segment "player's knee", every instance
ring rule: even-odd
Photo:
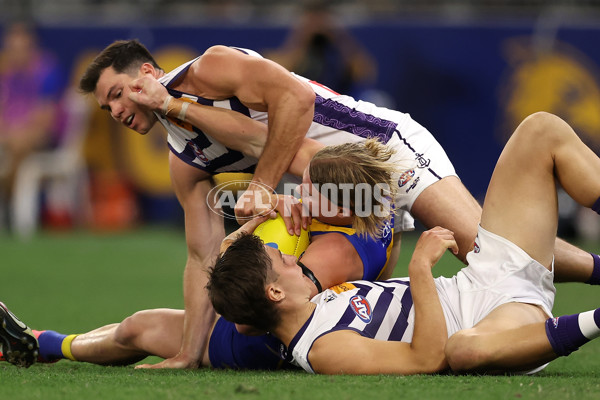
[[[547,144],[552,144],[562,139],[563,129],[558,129],[566,126],[566,123],[562,119],[555,115],[547,112],[537,112],[526,117],[520,125],[518,131],[519,139],[524,145],[528,144],[538,149],[540,145]]]
[[[140,321],[143,320],[143,315],[146,311],[139,311],[124,319],[119,325],[115,332],[115,342],[124,347],[131,347],[132,345],[141,334],[143,331]]]
[[[450,367],[453,372],[462,372],[475,371],[485,366],[491,356],[484,346],[481,345],[478,335],[468,330],[458,332],[449,338],[445,350],[447,361]]]

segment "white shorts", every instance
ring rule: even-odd
[[[467,256],[468,265],[451,278],[440,277],[435,280],[446,319],[449,337],[461,329],[471,328],[502,304],[513,302],[533,304],[541,307],[550,319],[551,318],[555,295],[554,274],[513,243],[504,238],[487,231],[479,226],[474,249]],[[545,366],[523,373],[534,373],[544,368]]]
[[[394,181],[398,183],[398,191],[395,201],[397,212],[395,223],[395,231],[406,231],[414,229],[414,220],[408,213],[418,196],[429,186],[448,176],[457,176],[454,168],[443,148],[428,130],[411,118],[406,118],[394,134],[387,144],[397,150],[391,160],[403,171],[394,176]]]
[[[459,330],[471,328],[489,314],[492,310],[505,303],[514,302],[534,304],[540,306],[548,316],[552,317],[552,309],[555,297],[554,274],[532,258],[523,250],[511,242],[480,227],[475,242],[475,248],[467,256],[468,265],[451,278],[436,278],[436,283],[445,312],[450,336]]]

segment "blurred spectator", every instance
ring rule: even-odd
[[[304,3],[302,14],[299,18],[298,24],[292,29],[282,47],[265,53],[266,57],[275,61],[294,72],[325,85],[338,92],[361,98],[361,92],[370,88],[376,79],[377,69],[376,63],[372,57],[344,26],[340,24],[325,1],[317,0],[311,0]]]
[[[6,205],[12,193],[15,176],[21,163],[28,155],[37,150],[47,148],[57,139],[54,135],[57,119],[57,106],[62,87],[63,78],[54,56],[39,47],[33,27],[23,22],[17,22],[6,26],[2,38],[0,52],[0,164],[1,179],[0,192],[2,196],[0,201]]]

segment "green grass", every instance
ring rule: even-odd
[[[0,363],[0,394],[7,399],[189,399],[320,399],[333,397],[337,400],[367,398],[392,399],[575,399],[600,398],[600,340],[585,346],[570,357],[556,360],[538,376],[435,376],[391,377],[315,376],[300,372],[248,372],[201,370],[193,371],[159,370],[135,370],[131,367],[105,367],[66,361],[48,365],[37,364],[28,369],[18,369],[6,363]],[[58,234],[43,234],[25,243],[0,234],[0,299],[27,323],[36,329],[52,329],[67,333],[83,332],[108,323],[117,322],[139,309],[162,307],[182,308],[182,276],[186,255],[186,247],[182,232],[165,229],[148,229],[110,235],[85,232]],[[599,307],[600,288],[574,284],[558,284],[555,315],[578,312]],[[451,256],[446,254],[434,271],[437,275],[451,276],[461,265]],[[415,241],[415,235],[404,239],[403,251],[395,276],[406,276],[406,264]],[[156,362],[156,357],[145,361]]]

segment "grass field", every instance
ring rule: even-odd
[[[66,361],[48,365],[38,364],[28,369],[18,369],[6,363],[0,363],[0,392],[3,399],[109,399],[113,400],[128,399],[321,399],[332,397],[338,399],[484,399],[600,399],[600,340],[589,344],[569,357],[557,360],[537,376],[436,376],[390,377],[315,376],[300,372],[246,372],[201,370],[195,371],[135,370],[131,367],[105,367]],[[166,229],[145,229],[132,232],[108,235],[88,233],[43,234],[26,243],[0,235],[0,299],[28,324],[37,329],[53,329],[65,333],[83,332],[108,323],[117,322],[137,310],[158,307],[182,308],[182,273],[187,251],[182,232]],[[600,287],[572,284],[559,284],[555,310],[557,315],[593,309],[600,305]],[[446,255],[433,273],[450,277],[461,266],[452,256]],[[395,275],[405,277],[407,261],[417,236],[405,237],[404,250]],[[590,250],[600,251],[600,244],[585,247]]]

